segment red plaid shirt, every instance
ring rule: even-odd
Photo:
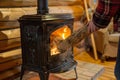
[[[98,0],[98,4],[96,8],[95,13],[93,15],[93,22],[97,27],[102,28],[106,27],[109,23],[110,22],[112,17],[113,17],[114,26],[114,30],[117,31],[118,31],[118,28],[120,28],[120,0]]]

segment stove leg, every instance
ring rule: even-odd
[[[24,73],[23,67],[21,67],[21,69],[20,80],[22,80]]]
[[[78,76],[76,66],[74,69],[76,77],[76,80],[78,80]]]
[[[49,73],[42,72],[44,73],[39,73],[40,79],[41,80],[49,80]]]

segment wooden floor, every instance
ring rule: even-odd
[[[102,65],[104,66],[105,70],[103,73],[102,75],[101,73],[101,77],[100,75],[97,80],[116,80],[114,74],[114,67],[116,62],[115,59],[109,59],[109,61],[107,61],[103,62],[105,63],[101,62],[100,58],[97,60],[95,60],[92,52],[87,52],[83,49],[84,50],[75,49],[74,51],[74,55],[76,56],[74,56],[76,60],[79,60],[88,62]],[[15,72],[13,73],[17,72],[21,72],[17,70],[19,69],[17,68],[18,69],[14,69],[11,71],[10,71],[5,72],[4,77],[5,75],[6,77],[6,74],[14,75],[10,72]],[[10,79],[11,78],[8,79],[8,78],[4,80],[14,80],[13,78],[15,77],[12,78]],[[0,75],[0,78],[3,77],[3,76],[4,75]]]
[[[115,59],[109,59],[108,61],[102,62],[101,62],[100,58],[97,60],[94,59],[93,53],[88,52],[84,51],[80,52],[77,52],[75,55],[75,59],[84,61],[98,64],[103,65],[105,67],[105,71],[103,73],[97,80],[116,80],[114,74],[114,73]]]

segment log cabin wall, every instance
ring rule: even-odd
[[[0,80],[8,78],[14,75],[19,73],[20,71],[20,66],[22,61],[21,59],[21,55],[20,32],[19,24],[17,20],[23,15],[30,14],[35,14],[37,13],[36,9],[37,11],[36,5],[37,5],[36,1],[38,0],[0,0]],[[81,0],[48,0],[49,4],[49,13],[69,13],[73,14],[73,15],[75,19],[74,24],[75,22],[74,27],[75,29],[78,28],[79,22],[79,20],[84,13],[83,1]]]

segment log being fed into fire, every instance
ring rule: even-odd
[[[88,28],[86,27],[88,27],[86,24],[85,26],[79,29],[74,32],[68,37],[64,40],[62,41],[58,44],[58,48],[59,52],[64,53],[69,47],[70,49],[70,47],[75,45],[81,41],[85,38],[89,36],[91,33],[88,32]]]

